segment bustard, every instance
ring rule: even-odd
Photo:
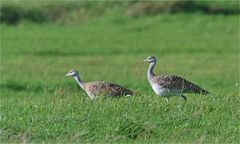
[[[194,93],[201,94],[205,95],[209,93],[209,92],[203,89],[197,85],[192,83],[185,79],[181,77],[174,75],[155,75],[153,72],[153,70],[157,62],[156,57],[152,56],[151,56],[147,58],[142,62],[146,63],[146,62],[150,63],[148,70],[147,75],[148,80],[154,92],[158,95],[166,98],[167,102],[170,96],[179,96],[183,98],[185,100],[187,100],[187,97],[182,94],[187,93]]]
[[[104,81],[99,81],[85,82],[81,80],[79,74],[77,70],[71,70],[64,76],[69,76],[73,77],[81,88],[86,92],[88,96],[92,99],[96,98],[98,96],[112,97],[125,96],[132,96],[133,94],[133,92],[132,91],[117,84],[111,83]]]

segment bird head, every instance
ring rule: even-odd
[[[144,61],[143,59],[143,63],[147,63],[148,62],[149,63],[156,62],[156,57],[154,56],[151,56],[147,57]]]
[[[71,70],[64,76],[70,76],[75,77],[73,76],[78,76],[78,71],[76,70]]]

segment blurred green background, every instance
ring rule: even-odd
[[[137,1],[36,1],[11,1],[1,0],[1,11],[0,15],[1,23],[1,117],[0,136],[2,142],[13,143],[17,142],[70,143],[74,142],[95,143],[219,143],[239,143],[240,128],[239,89],[239,1]],[[151,54],[159,59],[154,73],[167,74],[174,74],[184,77],[210,91],[209,96],[189,95],[186,103],[179,98],[173,97],[168,103],[162,98],[155,95],[147,82],[146,73],[148,66],[140,62]],[[82,79],[86,81],[103,80],[114,82],[134,90],[136,97],[91,101],[72,79],[63,77],[70,69],[77,69]]]

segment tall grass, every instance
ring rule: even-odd
[[[76,24],[80,24],[94,18],[98,17],[107,13],[110,11],[114,11],[119,14],[131,17],[138,17],[150,15],[155,15],[163,13],[194,13],[198,12],[206,14],[217,15],[215,14],[232,15],[239,15],[239,1],[230,1],[232,2],[220,1],[216,2],[212,1],[202,1],[192,0],[184,1],[180,0],[170,1],[152,1],[148,2],[144,1],[127,1],[123,2],[117,1],[64,1],[43,1],[39,2],[35,1],[2,1],[1,9],[0,14],[1,23],[5,23],[15,25],[24,20],[26,20],[38,23],[47,22],[55,22],[63,24],[69,24],[69,22]]]

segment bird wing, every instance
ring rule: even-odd
[[[171,89],[175,89],[182,90],[184,92],[191,93],[206,94],[210,93],[199,86],[181,77],[174,75],[164,76],[166,75],[158,75],[160,76],[155,76],[155,82],[156,80],[158,84],[165,88]]]
[[[117,84],[112,83],[103,81],[96,81],[92,82],[89,82],[86,87],[86,90],[89,91],[95,95],[101,96],[99,95],[112,96],[116,96],[129,95],[133,95],[133,92],[132,91]]]

